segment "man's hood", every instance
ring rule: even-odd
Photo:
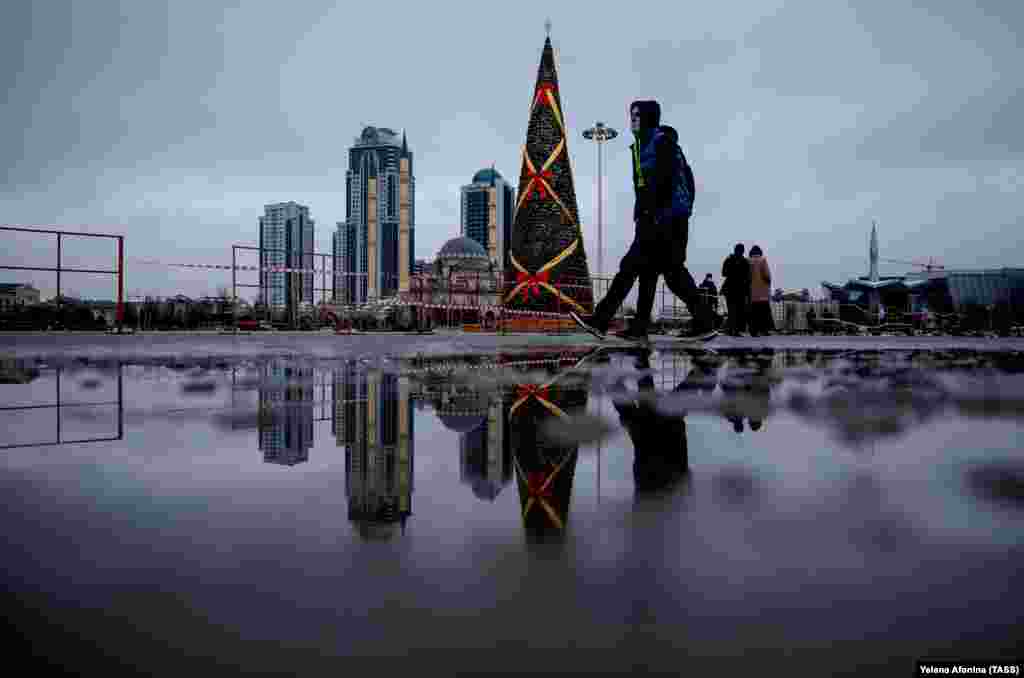
[[[659,126],[660,131],[665,134],[669,141],[674,144],[678,143],[679,136],[677,132],[673,127],[665,125],[666,126]]]
[[[654,100],[639,100],[631,103],[629,108],[630,116],[633,109],[639,110],[641,131],[646,132],[652,131],[660,125],[661,113],[660,104]]]

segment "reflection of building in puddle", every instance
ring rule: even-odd
[[[541,383],[535,383],[524,374],[524,382],[505,392],[503,403],[520,501],[521,515],[528,537],[562,534],[566,528],[579,446],[555,443],[541,434],[544,422],[551,417],[567,417],[572,413],[585,410],[587,404],[589,384],[582,380],[572,383],[565,379],[573,366],[584,354],[553,354]],[[510,362],[515,360],[502,357],[501,361]],[[535,362],[539,356],[530,356]]]
[[[265,462],[291,466],[308,461],[309,451],[313,444],[314,392],[312,367],[301,367],[272,362],[263,367],[264,387],[259,389],[260,424],[258,446],[263,453]]]
[[[505,432],[505,421],[500,398],[495,398],[470,387],[451,385],[434,391],[433,398],[434,410],[441,422],[449,429],[459,433],[460,467],[460,480],[470,486],[475,496],[483,500],[494,501],[511,478],[512,462]]]
[[[403,527],[410,513],[413,487],[413,408],[410,386],[406,378],[377,371],[359,371],[353,363],[335,371],[333,388],[335,404],[333,430],[338,446],[346,448],[346,488],[350,519],[364,538],[388,538],[393,535],[397,524]]]

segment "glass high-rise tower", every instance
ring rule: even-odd
[[[346,176],[346,220],[338,223],[333,242],[334,269],[336,273],[334,288],[335,303],[362,303],[370,299],[392,296],[408,289],[414,254],[415,232],[413,157],[403,132],[401,138],[392,129],[367,126],[349,151],[349,166]]]
[[[471,183],[461,187],[460,214],[461,234],[474,240],[484,247],[490,259],[503,271],[508,262],[508,256],[514,209],[515,191],[504,179],[500,173],[492,168],[484,168],[474,174]]]
[[[264,214],[259,220],[261,301],[271,309],[282,310],[289,308],[292,304],[313,303],[314,295],[313,253],[314,249],[314,221],[310,216],[309,207],[290,201],[266,205]],[[268,269],[301,269],[310,273],[290,273],[283,270],[268,270]]]

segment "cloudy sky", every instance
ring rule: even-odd
[[[140,0],[79,2],[12,0],[0,8],[0,224],[61,225],[69,230],[124,233],[129,260],[127,287],[132,294],[206,294],[230,282],[230,273],[189,271],[140,261],[230,264],[231,244],[257,244],[259,216],[265,203],[292,200],[307,204],[317,222],[317,248],[328,253],[335,222],[344,217],[346,151],[365,124],[405,129],[416,158],[417,257],[428,258],[458,230],[458,187],[490,163],[516,181],[546,18],[550,16],[563,102],[571,135],[569,149],[591,262],[596,260],[596,150],[580,133],[599,119],[625,132],[628,101],[657,98],[695,170],[698,192],[688,258],[695,277],[719,269],[736,241],[763,246],[780,286],[820,291],[819,282],[867,273],[867,240],[872,219],[878,220],[882,257],[935,260],[951,267],[1023,266],[1024,192],[1024,3],[801,0],[645,4],[641,13],[626,5],[560,2],[375,4],[312,0],[296,3]],[[632,239],[628,133],[605,147],[605,269],[614,266]],[[54,242],[1,233],[0,264],[49,265],[55,255]],[[107,268],[115,251],[109,243],[80,242],[64,247],[69,263]],[[69,274],[64,284],[87,296],[110,297],[110,281]],[[31,280],[52,291],[54,276],[0,271],[2,281]],[[908,266],[883,263],[882,273],[904,273]]]

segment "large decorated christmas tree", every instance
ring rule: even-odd
[[[503,304],[512,320],[531,317],[521,311],[565,314],[570,310],[585,313],[592,312],[593,298],[569,157],[566,121],[560,98],[552,45],[549,36],[545,41],[536,80],[522,162],[513,228],[511,235],[510,261],[504,277]]]

